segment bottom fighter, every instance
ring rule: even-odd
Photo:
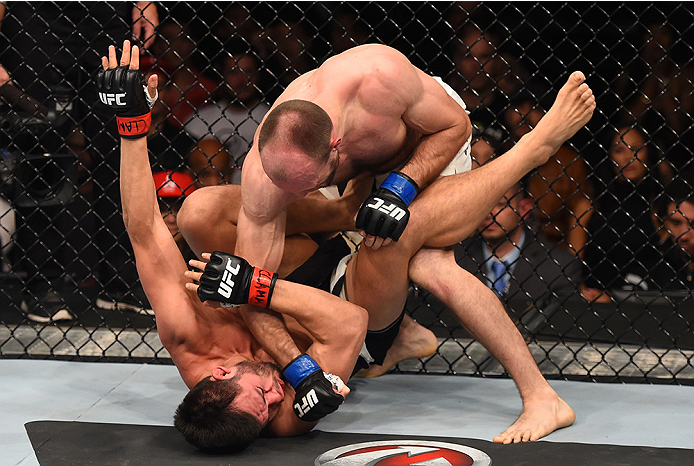
[[[410,227],[397,244],[398,248],[385,248],[380,251],[360,250],[347,264],[343,290],[349,299],[364,305],[360,307],[322,291],[276,278],[275,274],[258,271],[234,256],[222,256],[243,281],[211,277],[213,284],[227,283],[232,303],[253,301],[282,313],[296,344],[307,353],[285,369],[286,385],[267,354],[259,346],[235,309],[216,309],[203,305],[196,294],[197,286],[185,280],[184,272],[203,283],[202,297],[216,298],[221,287],[207,288],[205,277],[189,272],[159,212],[146,147],[146,104],[138,94],[138,51],[126,42],[119,68],[114,47],[103,61],[104,75],[99,77],[100,93],[125,93],[127,105],[117,111],[122,138],[121,187],[125,223],[134,248],[140,277],[156,316],[159,334],[186,384],[193,388],[178,411],[176,423],[190,441],[202,448],[242,448],[263,429],[266,434],[295,435],[308,431],[316,424],[298,418],[315,419],[336,408],[348,390],[336,377],[323,377],[323,369],[343,379],[351,375],[364,342],[367,317],[398,326],[407,292],[408,274],[418,282],[418,263],[436,259],[437,251],[420,248],[449,246],[468,235],[514,181],[552,155],[555,149],[588,121],[596,103],[580,74],[574,74],[560,92],[555,105],[532,133],[526,136],[513,150],[479,170],[438,180],[412,204]],[[512,441],[534,440],[573,422],[574,413],[545,382],[536,389],[553,393],[553,402],[533,407],[532,423],[524,414],[508,432]],[[387,251],[391,256],[393,273],[389,280],[394,302],[369,303],[369,287],[378,285],[382,261],[378,258]],[[150,98],[154,95],[158,79],[154,75],[148,82]],[[197,400],[191,410],[186,405],[189,397]],[[310,413],[314,404],[326,412]],[[432,223],[430,211],[436,211],[437,221]],[[493,170],[493,178],[484,170]]]

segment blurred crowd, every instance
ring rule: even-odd
[[[148,305],[127,265],[112,255],[133,262],[119,218],[117,187],[117,139],[104,116],[97,114],[94,92],[88,80],[110,40],[135,34],[143,45],[142,71],[160,75],[159,98],[153,109],[149,144],[162,211],[182,249],[190,254],[175,225],[176,213],[186,195],[201,187],[240,182],[240,171],[257,127],[279,93],[298,76],[318,66],[328,56],[367,42],[378,42],[371,18],[348,4],[336,5],[320,30],[305,19],[300,8],[285,7],[278,16],[265,15],[263,22],[245,3],[225,3],[217,20],[209,24],[163,13],[157,5],[138,1],[134,7],[9,5],[0,32],[8,48],[0,56],[0,90],[6,110],[34,101],[45,113],[67,111],[56,106],[56,88],[67,84],[74,109],[58,146],[47,148],[45,139],[37,138],[27,153],[68,153],[75,159],[74,198],[55,205],[12,206],[11,194],[0,200],[0,217],[4,273],[17,272],[30,285],[22,307],[33,322],[73,320],[76,313],[60,295],[60,279],[67,270],[79,286],[95,286],[109,292],[96,302],[104,309],[122,308],[149,315]],[[505,301],[542,309],[570,299],[610,302],[622,291],[667,292],[691,289],[694,270],[694,172],[690,167],[692,139],[692,65],[672,52],[679,39],[676,30],[667,23],[639,24],[640,46],[609,89],[619,108],[601,111],[607,124],[567,145],[506,195],[472,237],[455,247],[458,263],[487,283]],[[454,37],[441,47],[452,66],[436,70],[464,98],[473,126],[473,167],[483,164],[505,151],[533,128],[550,106],[558,86],[538,76],[530,60],[507,51],[514,34],[503,28],[480,26],[475,20],[473,3],[443,12]],[[41,35],[61,50],[33,48],[24,52],[20,44]],[[83,230],[73,228],[77,211],[90,218]],[[67,20],[65,25],[54,21],[34,26],[41,14]],[[92,250],[97,266],[74,259]],[[84,37],[71,49],[76,29]],[[86,238],[91,247],[76,245]],[[79,20],[86,13],[94,22]],[[57,232],[45,228],[52,222]]]

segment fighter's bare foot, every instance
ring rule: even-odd
[[[438,341],[435,335],[430,330],[425,328],[413,320],[409,315],[405,314],[403,321],[400,327],[399,333],[390,349],[389,349],[382,365],[373,365],[368,369],[361,370],[355,374],[355,377],[369,378],[380,376],[387,372],[398,363],[406,359],[423,358],[434,354],[438,348]]]
[[[535,441],[561,428],[570,426],[575,420],[575,414],[571,407],[552,390],[543,396],[538,396],[530,400],[524,400],[524,410],[517,420],[505,431],[492,439],[496,443],[501,443],[505,444]]]
[[[560,90],[554,103],[532,131],[527,135],[533,142],[547,147],[547,151],[539,151],[542,155],[542,160],[538,161],[537,166],[541,165],[552,155],[570,138],[589,121],[596,107],[595,95],[585,81],[584,73],[575,70]]]

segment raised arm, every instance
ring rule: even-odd
[[[186,290],[184,273],[188,268],[160,213],[147,150],[147,138],[149,106],[142,88],[142,78],[139,72],[139,53],[137,45],[131,49],[129,41],[124,41],[120,63],[116,57],[115,47],[110,46],[108,56],[102,58],[102,70],[97,78],[97,85],[101,101],[115,112],[121,136],[120,186],[124,221],[135,254],[140,280],[155,313],[159,335],[167,349],[172,350],[168,342],[180,341],[182,336],[194,323],[191,303],[196,296]],[[146,84],[151,99],[155,97],[158,78],[154,74]]]

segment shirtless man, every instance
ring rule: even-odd
[[[121,136],[121,164],[120,179],[124,222],[135,252],[139,277],[155,313],[159,337],[175,363],[184,382],[191,389],[201,382],[228,380],[241,373],[239,383],[245,392],[231,404],[237,412],[251,413],[256,437],[261,427],[267,427],[267,432],[276,435],[296,435],[310,430],[316,423],[302,421],[294,414],[292,403],[281,403],[285,397],[293,400],[294,390],[283,382],[274,361],[259,345],[235,309],[221,311],[202,305],[195,291],[186,287],[187,266],[159,211],[147,149],[148,111],[143,95],[137,98],[140,74],[125,75],[126,70],[139,70],[139,49],[125,40],[120,63],[116,57],[115,47],[111,46],[107,57],[102,58],[103,73],[97,78],[100,99],[116,112]],[[364,309],[330,294],[294,283],[277,280],[271,300],[274,309],[284,315],[286,324],[296,346],[316,360],[325,370],[346,380],[350,376],[364,339],[367,317]],[[154,74],[147,83],[149,98],[155,98],[158,79]],[[239,361],[265,369],[258,373],[242,371]],[[339,392],[343,397],[350,389],[341,386]],[[201,446],[217,445],[217,439],[210,439],[210,444]]]
[[[239,228],[236,252],[277,269],[282,256],[288,204],[327,183],[348,180],[360,171],[371,173],[386,171],[409,160],[404,166],[426,167],[417,156],[442,161],[431,154],[440,141],[438,153],[454,154],[468,133],[462,108],[437,81],[423,74],[393,50],[383,46],[367,46],[336,57],[290,86],[273,108],[287,101],[289,111],[271,124],[280,130],[280,135],[263,137],[264,120],[243,170],[243,206],[239,214]],[[464,275],[447,252],[428,250],[410,263],[410,276],[435,294],[454,310],[474,335],[502,362],[516,382],[524,402],[524,412],[510,428],[493,440],[505,443],[534,440],[573,422],[573,413],[544,380],[524,342],[499,303],[478,280]],[[393,260],[392,264],[406,263],[395,272],[389,261],[387,277],[381,268],[385,261],[372,258],[365,252],[363,260],[350,261],[350,267],[363,263],[358,272],[347,275],[347,296],[370,311],[369,330],[378,331],[393,323],[393,309],[382,309],[384,302],[401,312],[406,295],[407,262],[420,246],[443,247],[454,244],[449,235],[445,241],[433,240],[436,234],[421,243],[420,239],[383,248]],[[554,147],[558,138],[561,144],[587,121],[594,108],[594,99],[581,74],[575,73],[561,92],[548,120],[558,118],[557,122],[545,122],[513,152],[525,160],[515,168],[533,168],[549,146]],[[503,194],[492,189],[501,186],[504,172],[493,173],[486,170],[472,179],[484,189],[474,193],[467,191],[467,202],[474,198],[478,203],[473,206],[452,203],[447,194],[429,201],[430,215],[428,222],[449,226],[445,207],[457,206],[456,212],[468,211],[471,228],[482,219]],[[297,149],[288,134],[301,131],[301,124],[282,135],[281,128],[303,111],[316,114],[321,121],[321,107],[326,107],[328,119],[323,118],[323,142],[310,143],[308,147],[325,147],[323,159],[313,160],[310,154]],[[210,249],[200,245],[214,243],[214,235],[224,231],[224,222],[210,229],[210,205],[216,214],[225,210],[220,188],[187,204],[203,221],[190,223],[205,226],[205,236],[185,234],[196,252]],[[261,329],[271,328],[269,313],[245,313],[246,320],[256,336],[262,341]],[[273,328],[268,351],[280,341],[281,331]],[[373,108],[372,101],[383,105],[384,94],[393,100],[391,107]],[[294,104],[301,96],[320,104],[316,113],[315,105]],[[367,236],[367,245],[381,246],[382,240]],[[574,122],[566,120],[571,112],[581,113]],[[456,224],[455,237],[464,233],[465,227]],[[396,80],[397,86],[381,78],[381,73]],[[463,116],[446,119],[441,113]],[[375,151],[369,150],[371,141],[378,146]],[[315,211],[307,210],[317,217],[325,217]],[[376,134],[372,129],[389,128]],[[481,201],[480,193],[489,195]]]

